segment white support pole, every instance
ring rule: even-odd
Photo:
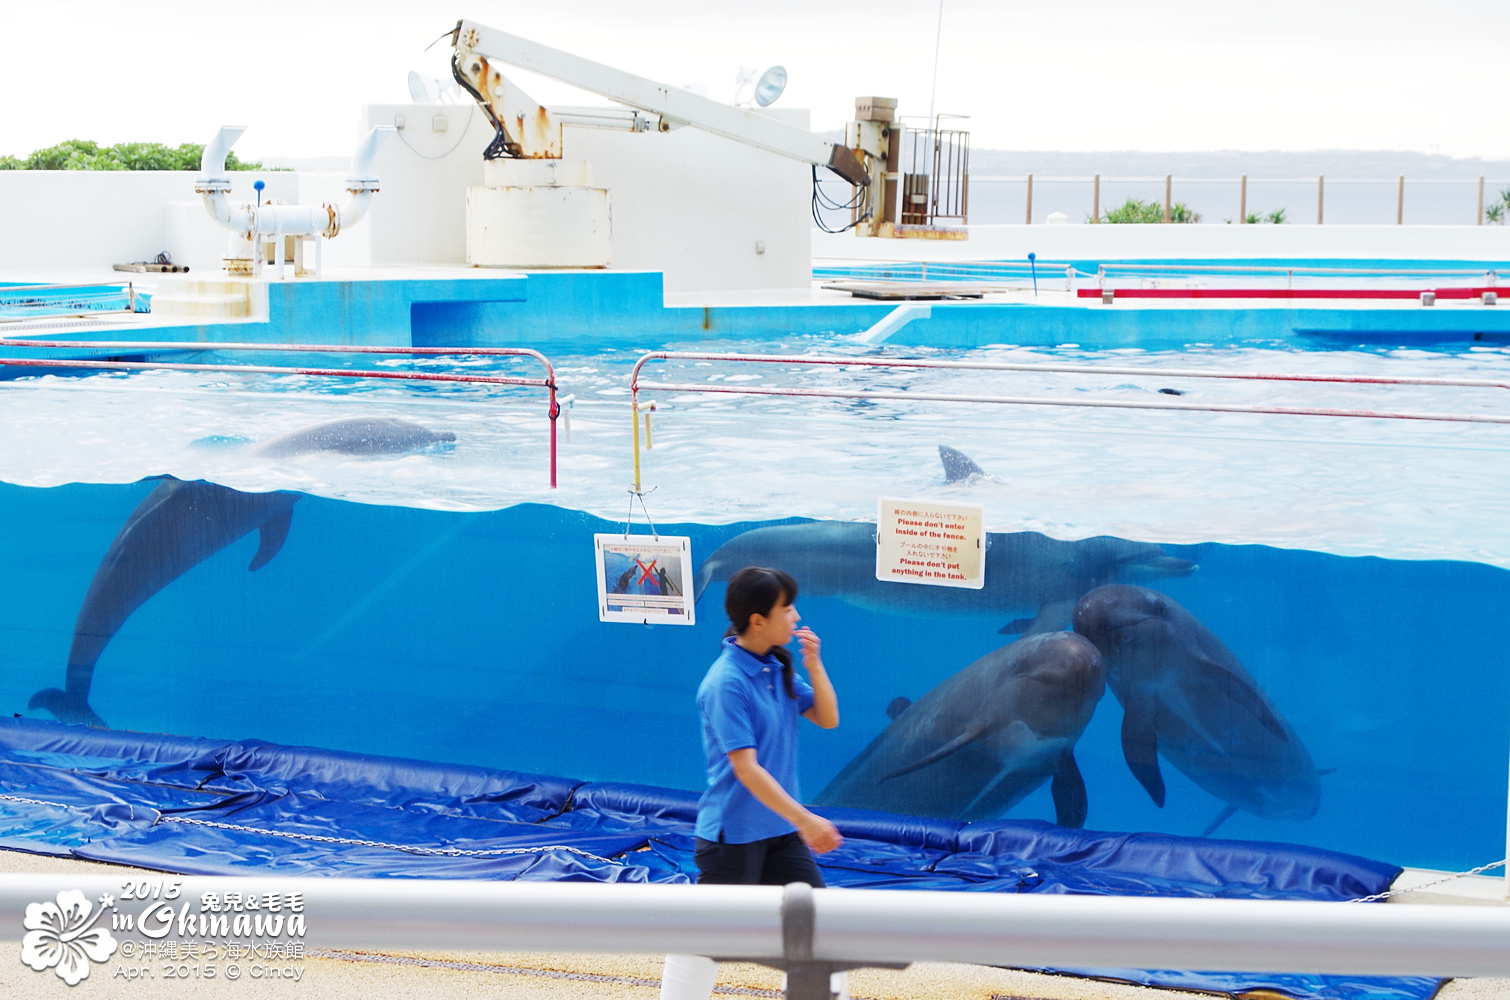
[[[857,342],[867,344],[873,344],[883,342],[899,329],[915,319],[926,319],[931,317],[931,306],[924,304],[906,303],[898,306],[870,328],[857,335]]]

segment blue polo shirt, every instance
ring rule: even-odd
[[[726,754],[742,748],[755,747],[757,760],[792,797],[800,801],[797,778],[797,732],[799,716],[813,705],[813,688],[799,675],[794,676],[795,699],[787,696],[781,674],[781,662],[771,655],[758,656],[740,646],[733,636],[724,638],[722,654],[710,669],[697,690],[709,786],[700,799],[695,834],[704,839],[739,844],[795,833],[793,826],[757,800],[736,778]]]

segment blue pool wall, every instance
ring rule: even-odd
[[[862,300],[806,305],[666,306],[660,272],[554,271],[457,278],[395,278],[269,282],[267,320],[124,328],[56,336],[52,339],[230,341],[397,346],[529,346],[544,350],[585,344],[656,349],[675,343],[858,333],[882,319],[895,305]],[[953,302],[933,303],[932,317],[904,325],[887,343],[907,347],[969,348],[995,344],[1167,349],[1193,344],[1220,345],[1243,343],[1338,347],[1510,340],[1510,309],[1475,306],[1263,308],[1130,307],[1081,300],[1079,306]],[[1270,261],[1221,261],[1231,266],[1380,266],[1507,270],[1504,262]],[[59,350],[59,356],[110,355],[108,347],[99,351]],[[1477,284],[1472,278],[1455,277],[1442,284]],[[1097,262],[1081,261],[1076,264],[1093,272]],[[1044,275],[1045,286],[1063,279]]]
[[[692,790],[703,783],[694,693],[723,633],[721,584],[708,588],[695,627],[606,624],[597,621],[592,534],[622,528],[567,508],[528,504],[491,512],[445,512],[304,497],[297,504],[287,545],[270,564],[249,574],[255,533],[208,557],[133,613],[99,659],[90,701],[114,728],[281,743]],[[1510,614],[1510,572],[1476,563],[1338,557],[1322,553],[1214,544],[1165,547],[1168,554],[1199,562],[1200,572],[1154,585],[1189,609],[1238,656],[1306,746],[1323,774],[1320,811],[1305,821],[1266,820],[1240,812],[1222,828],[1224,837],[1305,844],[1412,866],[1460,869],[1493,861],[1503,846],[1510,691],[1502,633]],[[123,522],[156,483],[36,488],[0,485],[0,572],[9,596],[0,609],[0,712],[47,718],[27,702],[36,690],[61,685],[75,617],[97,566]],[[799,611],[824,636],[827,661],[842,697],[843,725],[835,731],[804,731],[800,774],[809,799],[886,726],[889,702],[918,696],[1009,640],[996,617],[925,619],[862,610],[831,597],[801,597]],[[1122,760],[1118,701],[1107,693],[1075,752],[1087,784],[1092,828],[1196,835],[1224,805],[1165,762],[1168,804],[1155,807]],[[754,524],[661,526],[691,536],[695,562]],[[1047,786],[1007,812],[1012,819],[1054,819]]]

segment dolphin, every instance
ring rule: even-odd
[[[436,442],[454,442],[457,436],[451,432],[433,432],[415,423],[396,418],[342,418],[295,430],[273,438],[256,447],[254,453],[268,457],[279,458],[314,452],[330,452],[363,456],[399,454],[415,450]]]
[[[986,483],[1001,484],[1000,479],[985,472],[966,454],[956,449],[943,445],[938,445],[939,458],[944,468],[946,484],[958,484],[970,486]]]
[[[817,805],[854,807],[969,821],[998,817],[1050,778],[1058,824],[1081,828],[1087,816],[1086,790],[1072,751],[1105,690],[1101,655],[1091,643],[1069,631],[1028,636],[992,652],[940,683],[912,705],[898,698],[888,710],[894,720],[830,782],[816,800]]]
[[[1010,622],[1001,632],[1030,634],[1067,628],[1075,602],[1094,587],[1120,580],[1138,580],[1187,575],[1197,569],[1193,562],[1168,556],[1156,545],[1103,536],[1064,542],[1035,532],[989,533],[983,588],[978,590],[876,580],[875,523],[819,521],[752,529],[737,536],[717,548],[698,568],[695,593],[699,599],[709,583],[727,581],[733,573],[748,565],[778,566],[798,580],[804,596],[831,596],[857,607],[888,614],[922,617],[1022,617]]]
[[[162,481],[135,509],[115,537],[95,573],[76,620],[63,689],[48,688],[34,694],[27,707],[45,709],[61,721],[103,727],[107,725],[87,702],[95,666],[106,646],[132,613],[159,591],[199,563],[253,531],[259,531],[259,547],[247,569],[257,571],[280,551],[289,533],[293,506],[303,494],[288,492],[248,493],[207,482],[162,477]],[[435,433],[407,421],[383,418],[348,418],[314,425],[273,438],[257,449],[258,453],[279,458],[319,451],[364,455],[399,454],[435,441],[456,439],[450,432]]]
[[[1200,787],[1228,805],[1204,833],[1208,835],[1239,809],[1271,820],[1306,820],[1316,815],[1320,796],[1319,773],[1301,740],[1234,654],[1186,609],[1167,596],[1144,587],[1111,585],[1087,593],[1073,610],[1074,630],[1089,639],[1105,658],[1108,682],[1123,708],[1122,745],[1129,768],[1157,805],[1164,805],[1165,788],[1158,760],[1160,754]]]

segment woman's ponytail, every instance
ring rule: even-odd
[[[797,584],[791,576],[779,570],[754,566],[741,569],[730,578],[725,599],[725,606],[731,625],[725,636],[740,635],[748,628],[751,615],[758,614],[769,616],[776,608],[793,603],[797,596]],[[796,699],[793,659],[789,650],[781,646],[773,646],[769,652],[781,663],[784,688],[788,697]]]

